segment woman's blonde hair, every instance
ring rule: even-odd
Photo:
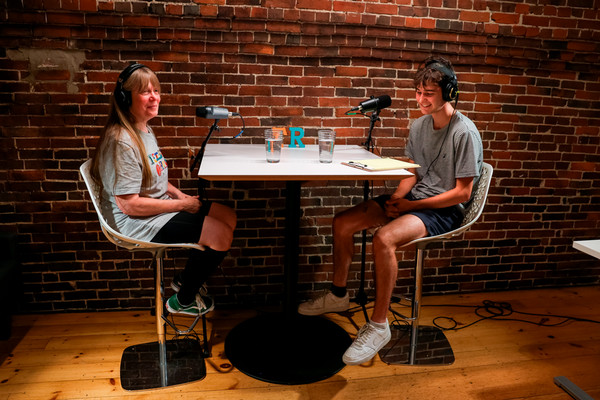
[[[142,187],[150,187],[152,176],[149,161],[145,155],[146,151],[144,144],[140,136],[140,132],[135,127],[135,118],[130,111],[130,104],[119,105],[115,98],[115,92],[110,96],[110,107],[107,121],[101,134],[92,160],[91,175],[96,184],[101,187],[103,186],[100,175],[100,155],[107,151],[112,151],[113,167],[116,172],[119,167],[116,163],[116,145],[122,134],[128,134],[136,149],[142,163]],[[157,76],[147,67],[143,66],[134,70],[129,77],[124,80],[121,84],[122,90],[131,93],[140,93],[147,89],[150,83],[160,93],[160,86]]]

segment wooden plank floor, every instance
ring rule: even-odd
[[[594,398],[600,399],[600,323],[572,321],[554,328],[509,320],[484,320],[464,329],[446,333],[457,358],[453,365],[438,367],[417,367],[384,364],[379,358],[360,366],[346,367],[333,377],[317,383],[296,386],[269,384],[246,376],[231,366],[224,353],[224,337],[234,325],[255,314],[249,311],[222,310],[211,313],[208,321],[212,339],[212,357],[206,360],[208,375],[201,381],[160,389],[127,392],[121,388],[119,376],[120,359],[123,350],[133,344],[155,341],[155,322],[149,312],[110,312],[15,316],[13,322],[13,338],[0,343],[0,400],[9,399],[212,399],[277,400],[334,399],[508,399],[567,400],[572,398],[552,382],[555,376],[565,376]],[[485,300],[510,303],[513,310],[528,313],[561,315],[600,321],[600,286],[425,297],[422,321],[429,325],[435,316],[452,316],[461,327],[477,320],[473,307],[442,306],[442,304],[477,306]],[[328,316],[353,335],[363,322],[362,312],[358,311],[353,314],[332,314]],[[562,321],[558,318],[524,315],[513,313],[508,318],[551,324]]]

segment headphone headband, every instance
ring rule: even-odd
[[[124,69],[119,76],[118,81],[122,84],[124,84],[129,78],[133,73],[135,71],[141,68],[145,67],[145,65],[138,63],[133,63]]]
[[[131,92],[123,88],[123,86],[126,82],[136,70],[147,67],[145,65],[138,63],[133,63],[123,70],[120,74],[118,78],[114,93],[115,100],[118,105],[122,110],[127,111],[131,105]]]

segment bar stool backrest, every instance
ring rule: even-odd
[[[417,239],[405,244],[403,247],[414,244],[419,248],[425,248],[427,244],[456,236],[467,230],[478,220],[482,213],[484,208],[491,183],[493,171],[493,167],[489,164],[484,162],[482,166],[482,172],[477,186],[475,189],[475,194],[465,213],[463,221],[460,227],[456,229],[440,235],[426,237]]]
[[[88,160],[80,166],[80,171],[87,188],[99,220],[103,232],[109,241],[120,247],[133,250],[143,249],[149,251],[163,249],[168,247],[193,248],[200,250],[205,248],[195,243],[182,243],[172,244],[158,243],[146,241],[142,241],[122,234],[109,225],[108,221],[102,213],[100,188],[95,183],[91,177],[90,172],[91,164],[91,160]]]

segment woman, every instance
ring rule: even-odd
[[[222,261],[231,245],[237,216],[233,210],[221,204],[200,201],[199,196],[186,195],[168,182],[168,168],[148,121],[157,116],[160,102],[160,84],[155,74],[147,67],[141,64],[133,64],[126,68],[120,75],[111,100],[108,121],[99,140],[91,171],[93,179],[102,187],[102,212],[112,226],[123,234],[139,240],[167,243],[187,243],[196,242],[205,247],[205,251],[190,250],[190,256],[180,277],[172,285],[177,292],[167,300],[166,306],[169,312],[196,316],[209,312],[214,308],[213,300],[198,290]]]

